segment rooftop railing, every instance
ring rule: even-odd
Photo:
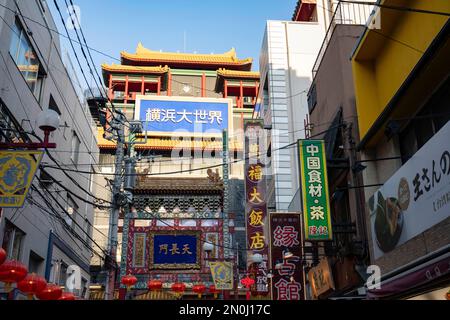
[[[340,2],[336,4],[336,5],[321,47],[313,67],[312,74],[314,80],[317,73],[330,41],[332,37],[334,31],[337,25],[366,25],[371,15],[374,7],[368,4],[364,4],[346,3]]]

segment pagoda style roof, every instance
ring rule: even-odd
[[[226,78],[237,78],[250,79],[254,79],[259,80],[260,78],[260,73],[258,72],[247,71],[231,70],[221,68],[217,70],[217,75]]]
[[[230,69],[247,71],[251,70],[253,60],[251,58],[243,59],[238,59],[234,48],[227,52],[222,54],[208,54],[178,53],[154,51],[146,48],[139,42],[135,53],[121,52],[121,56],[122,64],[127,65],[144,65],[148,66],[161,65],[167,65],[172,68],[182,68],[216,70],[222,67],[226,67]]]
[[[219,192],[223,191],[223,183],[214,183],[210,181],[207,177],[192,177],[184,178],[174,177],[170,178],[166,177],[145,176],[139,177],[135,191],[138,194],[140,194],[152,191],[210,191],[208,192],[214,191]]]
[[[108,83],[108,78],[107,76],[111,73],[116,73],[137,74],[149,74],[160,75],[167,74],[170,70],[167,65],[163,66],[159,65],[160,66],[137,66],[117,64],[101,64],[104,79],[105,83]]]
[[[102,70],[110,72],[124,72],[128,73],[151,74],[163,74],[168,72],[169,70],[168,66],[150,66],[152,67],[146,66],[136,66],[126,65],[116,64],[112,63],[114,64],[102,64]]]

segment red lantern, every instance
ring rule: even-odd
[[[198,298],[201,298],[203,293],[206,291],[206,286],[202,284],[196,284],[198,285],[194,285],[192,289],[193,291],[194,292],[198,294]]]
[[[0,247],[0,265],[4,263],[6,259],[7,255],[5,250],[4,249]]]
[[[158,280],[151,280],[147,283],[148,285],[148,289],[152,291],[154,291],[162,289],[163,284],[162,281]]]
[[[255,283],[255,280],[247,276],[241,280],[241,284],[245,286],[248,289]],[[246,299],[249,300],[250,300],[250,292],[249,289],[246,294]]]
[[[216,289],[215,285],[210,285],[209,288],[209,292],[214,295],[214,298],[217,299],[218,295],[220,292],[220,291]]]
[[[46,288],[47,284],[46,280],[42,277],[39,276],[34,273],[32,273],[24,278],[24,279],[18,282],[17,287],[20,291],[27,295],[30,300],[32,299],[35,294],[37,294]]]
[[[67,292],[63,292],[59,299],[57,300],[64,300],[69,301],[76,300],[75,296],[74,295],[74,294]]]
[[[28,272],[26,266],[19,262],[15,260],[10,260],[0,265],[0,282],[4,282],[7,290],[8,291],[12,283],[16,283],[24,279]]]
[[[185,291],[186,287],[184,283],[174,283],[171,287],[172,291],[174,291],[174,292],[182,294]]]
[[[60,286],[53,284],[48,284],[45,289],[39,292],[36,296],[41,300],[58,300],[62,295],[62,290]]]
[[[121,281],[123,285],[124,285],[129,289],[134,285],[136,284],[137,280],[137,278],[135,276],[131,275],[126,275],[128,276],[124,276]]]

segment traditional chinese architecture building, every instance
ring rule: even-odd
[[[234,49],[222,54],[195,54],[152,51],[139,44],[135,53],[121,52],[121,64],[102,64],[104,82],[107,87],[110,103],[105,111],[109,120],[112,107],[120,109],[130,121],[137,119],[143,123],[148,136],[140,135],[134,136],[140,143],[133,145],[132,153],[137,161],[138,178],[133,193],[132,212],[123,212],[119,222],[119,240],[118,259],[121,277],[130,273],[138,278],[134,293],[140,298],[150,298],[155,295],[147,295],[147,281],[153,279],[162,280],[164,291],[170,291],[171,285],[179,281],[186,285],[185,296],[192,294],[192,285],[202,283],[207,287],[213,283],[207,260],[221,260],[242,261],[241,269],[245,269],[245,251],[234,249],[246,247],[243,199],[243,161],[243,134],[238,132],[243,126],[244,120],[252,117],[258,94],[259,73],[251,71],[252,59],[239,59]],[[116,142],[105,139],[109,134],[100,124],[102,115],[95,106],[91,111],[98,122],[98,143],[103,174],[113,173]],[[228,128],[228,151],[230,164],[228,170],[223,170],[223,135],[200,135],[191,131],[191,126],[202,125],[208,129],[213,127]],[[100,293],[105,282],[101,261],[93,260],[91,268],[96,275],[95,280]],[[109,212],[97,210],[95,225],[107,235]],[[220,106],[230,106],[228,116],[220,111],[197,106]],[[202,249],[204,242],[213,243],[213,250],[206,254]],[[98,197],[110,198],[108,191]],[[160,300],[165,295],[157,295]],[[116,287],[120,286],[118,277]]]

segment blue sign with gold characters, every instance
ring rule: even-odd
[[[197,231],[178,231],[176,232],[172,231],[162,231],[152,232],[150,235],[150,268],[157,269],[193,269],[200,267],[200,233]]]
[[[39,164],[42,158],[44,151],[25,151],[3,150],[0,153],[0,207],[7,208],[19,208],[23,207],[26,196],[30,187]]]
[[[172,133],[190,133],[213,134],[222,134],[223,130],[230,130],[230,125],[232,125],[232,105],[230,99],[208,98],[178,97],[144,96],[137,96],[136,101],[135,119],[147,124],[143,131],[151,132]]]

